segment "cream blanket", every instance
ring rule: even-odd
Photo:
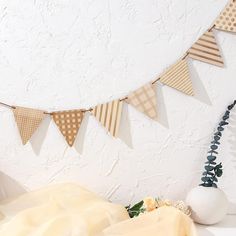
[[[0,203],[0,236],[120,236],[145,235],[150,236],[154,235],[163,236],[194,236],[194,231],[192,221],[185,215],[175,208],[169,207],[163,207],[157,210],[134,219],[130,219],[124,207],[110,203],[90,192],[74,184],[60,184],[29,193],[24,194],[14,199]]]

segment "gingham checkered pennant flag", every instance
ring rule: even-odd
[[[162,82],[162,83],[178,90],[188,95],[189,95],[193,96],[194,94],[190,77],[187,61],[184,59],[179,61],[168,69],[160,78],[160,82]]]
[[[52,116],[55,123],[58,127],[62,134],[66,140],[69,146],[73,146],[75,140],[79,129],[82,122],[84,116],[84,112],[81,110],[70,110],[66,111],[61,111],[52,113]]]
[[[190,48],[188,52],[190,57],[193,59],[208,63],[214,65],[221,67],[225,66],[222,58],[216,41],[212,30],[204,33],[192,47]]]
[[[46,116],[44,112],[45,111],[28,108],[22,107],[15,107],[13,110],[13,112],[18,128],[22,141],[23,145],[24,145],[29,141],[33,134],[37,129],[40,125],[42,121],[45,117]]]
[[[236,33],[236,2],[235,0],[231,0],[227,5],[226,7],[220,15],[216,20],[214,24],[215,24],[215,28],[219,30],[225,31],[232,32]]]
[[[153,83],[149,83],[147,84],[128,95],[128,97],[126,101],[127,103],[132,105],[133,106],[139,111],[143,113],[152,119],[156,120],[157,118],[157,102],[156,89],[156,85],[151,84]]]
[[[119,129],[120,122],[122,110],[123,102],[118,99],[110,102],[109,103],[101,104],[93,108],[92,113],[96,118],[106,129],[112,136],[117,137]]]

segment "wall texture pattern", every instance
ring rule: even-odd
[[[102,0],[98,1],[94,0],[2,0],[0,6],[0,100],[13,104],[35,108],[53,110],[71,109],[90,106],[123,96],[147,82],[154,79],[168,66],[174,63],[212,23],[228,0]],[[113,201],[127,204],[140,199],[145,195],[161,196],[177,199],[184,198],[189,189],[199,183],[199,179],[213,130],[224,111],[226,105],[236,98],[236,35],[216,31],[216,39],[221,48],[225,65],[223,69],[195,61],[189,61],[195,93],[195,97],[189,97],[166,86],[158,87],[158,100],[159,122],[152,121],[129,106],[125,106],[121,124],[122,131],[120,135],[125,142],[108,135],[92,116],[86,116],[74,148],[69,147],[53,122],[48,117],[27,146],[22,146],[13,115],[7,108],[0,107],[0,170],[12,177],[27,189],[33,189],[50,183],[62,181],[75,181]],[[232,205],[231,212],[236,212],[236,112],[234,112],[221,147],[220,157],[224,165],[224,175],[219,184],[227,193]]]

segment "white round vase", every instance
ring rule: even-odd
[[[190,207],[192,211],[192,215],[191,215],[193,219],[196,223],[207,225],[211,225],[219,222],[224,218],[227,213],[228,205],[228,201],[226,196],[224,192],[218,188],[198,186],[192,189],[187,196],[186,201],[186,202]]]

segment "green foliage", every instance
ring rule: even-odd
[[[130,205],[126,207],[126,211],[127,210],[130,217],[132,218],[138,216],[139,214],[144,212],[145,210],[143,207],[144,201],[141,201],[139,202],[133,206],[131,207]]]
[[[215,161],[217,157],[219,145],[220,145],[220,140],[222,136],[222,133],[227,125],[230,123],[226,121],[229,119],[231,110],[233,109],[236,104],[236,99],[233,103],[228,106],[226,111],[218,125],[217,130],[214,134],[213,139],[211,143],[210,149],[208,152],[207,161],[205,162],[204,171],[201,178],[202,182],[200,185],[206,187],[215,187],[217,188],[218,177],[221,177],[223,173],[222,165],[221,163],[217,164]]]

